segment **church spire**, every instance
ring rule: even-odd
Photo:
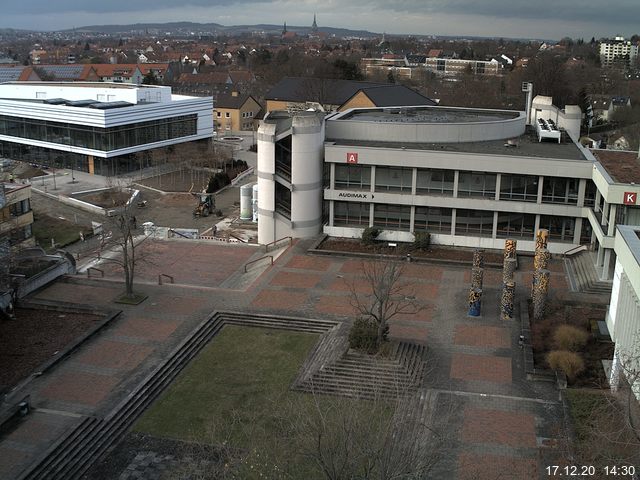
[[[316,33],[318,29],[317,23],[316,20],[316,14],[314,13],[313,21],[312,26],[312,32]]]
[[[287,33],[287,30],[286,21],[284,21],[284,24],[282,33],[283,35]]]

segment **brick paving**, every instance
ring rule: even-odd
[[[538,478],[538,471],[536,459],[484,454],[482,455],[467,453],[463,453],[459,455],[458,466],[458,480],[516,480],[533,479]]]
[[[318,257],[304,254],[307,243],[299,242],[289,249],[269,268],[252,280],[246,291],[217,288],[231,277],[241,275],[244,263],[258,250],[240,246],[199,244],[194,246],[186,242],[160,242],[152,248],[158,265],[141,272],[148,282],[137,287],[150,296],[138,306],[115,305],[112,301],[124,289],[119,282],[94,280],[85,283],[80,276],[72,283],[58,282],[39,291],[36,298],[93,304],[125,310],[112,325],[49,373],[33,382],[32,397],[33,404],[82,414],[105,415],[151,369],[209,313],[215,310],[232,310],[320,317],[327,316],[348,320],[354,317],[349,285],[352,281],[359,293],[369,293],[362,279],[362,260],[339,257]],[[417,300],[426,307],[414,315],[399,315],[390,322],[391,337],[426,344],[432,359],[424,383],[426,387],[440,389],[453,399],[460,418],[452,421],[450,435],[457,445],[444,461],[449,467],[439,479],[537,478],[544,466],[537,459],[536,436],[553,437],[557,395],[552,385],[527,382],[522,367],[522,353],[517,347],[518,324],[501,322],[498,317],[500,270],[486,269],[482,317],[473,320],[467,316],[467,296],[470,280],[470,267],[431,265],[413,263],[403,265],[407,281],[411,283]],[[27,463],[41,443],[29,440],[40,427],[36,422],[20,434],[24,445],[14,457],[13,446],[0,443],[0,475]],[[518,300],[523,301],[531,277],[524,260],[518,273]],[[158,271],[174,275],[177,282],[188,286],[155,285],[153,275]],[[564,274],[555,267],[552,277],[563,293]],[[542,399],[549,402],[543,409],[527,399]],[[38,418],[30,414],[23,426]],[[68,423],[78,419],[59,416]],[[58,426],[53,424],[47,431],[55,432]]]
[[[512,362],[510,357],[503,357],[483,355],[473,355],[458,353],[453,353],[450,375],[452,378],[464,380],[483,381],[499,383],[510,383],[512,380]]]
[[[472,325],[456,325],[455,330],[454,342],[456,345],[477,346],[496,348],[506,348],[510,346],[511,342],[509,334],[509,330],[505,327],[484,326]]]
[[[71,403],[82,404],[95,407],[107,397],[118,383],[118,379],[113,376],[79,372],[65,373],[57,375],[50,381],[48,385],[40,390],[39,395],[51,400]]]
[[[464,422],[462,434],[462,441],[470,443],[487,443],[505,445],[512,447],[523,447],[536,448],[535,418],[531,414],[472,408],[467,407],[464,412]]]

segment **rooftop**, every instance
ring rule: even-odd
[[[638,152],[632,151],[621,151],[594,149],[592,152],[596,158],[603,166],[616,183],[640,184],[640,161]]]
[[[353,110],[334,119],[341,120],[393,123],[476,123],[498,121],[519,118],[520,112],[513,111],[469,109],[438,107],[412,107],[392,108]]]
[[[473,153],[487,155],[503,155],[521,157],[548,158],[579,161],[588,161],[579,148],[573,142],[559,143],[555,141],[547,141],[539,142],[534,131],[528,130],[524,135],[508,140],[495,140],[471,142],[449,143],[427,143],[362,141],[345,139],[336,140],[326,139],[336,145],[340,145],[417,150],[431,150],[447,152]]]

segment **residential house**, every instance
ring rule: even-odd
[[[31,185],[8,182],[2,182],[0,186],[0,237],[8,238],[12,250],[35,246],[35,242],[32,230],[32,225],[34,220],[30,202],[31,196]]]
[[[253,131],[256,124],[256,121],[262,109],[261,106],[255,98],[248,94],[242,94],[236,91],[230,93],[218,94],[215,102],[214,111],[214,119],[217,132],[246,131]]]

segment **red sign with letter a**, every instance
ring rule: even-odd
[[[637,193],[633,192],[625,192],[624,195],[623,201],[624,205],[636,205],[637,201]]]
[[[358,153],[347,153],[347,163],[352,164],[357,164],[358,162]]]

